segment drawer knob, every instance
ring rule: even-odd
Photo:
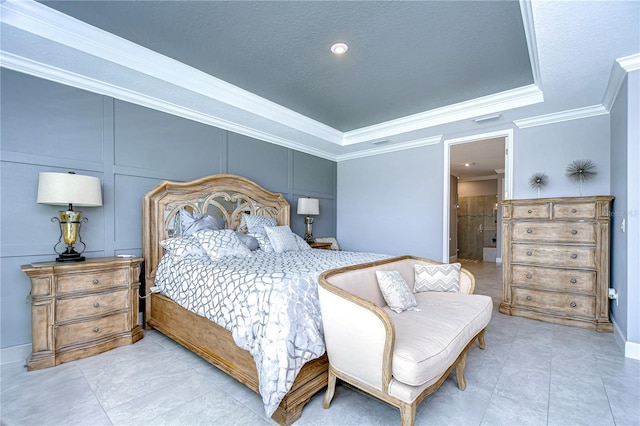
[[[579,232],[576,230],[572,230],[571,233],[573,235],[575,235]]]
[[[531,301],[532,300],[532,296],[528,295],[526,298],[526,300]]]
[[[526,252],[527,256],[532,256],[532,252],[533,251],[529,250]]]
[[[93,284],[98,284],[99,282],[99,281],[97,278],[92,280]]]
[[[99,327],[94,327],[93,329],[93,333],[94,332],[96,333],[100,331]]]
[[[528,213],[531,214],[532,212],[531,208],[530,210],[529,208]]]
[[[576,302],[572,302],[571,301],[570,306],[575,308],[577,306]]]
[[[570,282],[574,284],[578,282],[577,281],[575,278],[571,278]]]
[[[527,279],[531,279],[532,278],[532,274],[528,273],[526,276]]]
[[[572,208],[571,212],[573,213],[577,213],[577,209],[573,208]]]
[[[99,302],[96,302],[92,305],[96,308],[98,308],[100,306]]]
[[[531,228],[528,228],[526,232],[529,234],[531,234],[533,232]]]
[[[578,255],[574,253],[574,254],[571,255],[572,260],[573,259],[577,259]]]

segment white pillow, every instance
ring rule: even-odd
[[[268,237],[266,234],[245,234],[253,237],[258,241],[259,249],[265,252],[274,252],[274,251],[273,247],[272,247]]]
[[[248,233],[253,234],[264,234],[266,233],[264,229],[266,227],[274,227],[278,225],[276,219],[270,217],[258,215],[248,215],[243,213],[243,217],[247,225]]]
[[[287,251],[299,251],[300,249],[295,235],[288,226],[284,225],[284,226],[269,227],[265,225],[264,229],[275,252],[280,253]]]
[[[251,254],[251,251],[242,243],[233,230],[227,229],[223,230],[218,230],[214,231],[210,230],[200,230],[193,234],[207,254],[212,260],[227,256],[247,256]]]
[[[199,257],[205,257],[208,255],[201,246],[198,240],[192,236],[186,237],[176,237],[167,239],[160,242],[160,245],[173,256],[180,258],[188,256]]]
[[[461,263],[455,263],[453,264],[438,264],[434,265],[414,264],[415,278],[414,293],[431,291],[442,292],[460,292],[460,275]]]
[[[417,302],[414,296],[406,282],[399,271],[376,271],[376,276],[380,290],[389,308],[395,312],[400,313],[405,310],[416,310]]]

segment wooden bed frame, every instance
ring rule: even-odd
[[[165,250],[158,244],[163,240],[180,234],[179,211],[183,207],[189,210],[224,218],[228,229],[235,229],[239,226],[242,213],[274,217],[280,225],[289,225],[291,207],[282,195],[270,192],[251,181],[235,175],[221,174],[202,178],[191,182],[175,182],[165,181],[143,196],[143,250],[145,277],[144,294],[149,294],[154,283],[158,264]],[[235,343],[230,332],[211,321],[183,308],[167,297],[154,292],[146,300],[144,315],[145,329],[154,328],[181,344],[258,393],[258,377],[255,363],[249,352],[238,347]],[[326,387],[328,378],[328,363],[326,355],[305,364],[295,380],[292,388],[286,395],[272,417],[278,424],[289,425],[299,418],[304,406],[314,394]]]

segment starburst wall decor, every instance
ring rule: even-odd
[[[529,180],[529,183],[531,187],[537,189],[537,196],[539,199],[540,195],[540,189],[546,186],[548,178],[546,174],[542,172],[537,172],[532,175]]]
[[[579,186],[580,196],[582,196],[582,188],[583,182],[587,181],[591,179],[597,175],[597,168],[596,163],[588,159],[582,159],[571,162],[567,167],[565,176],[573,182],[578,182]]]

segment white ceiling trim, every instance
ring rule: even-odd
[[[473,177],[463,178],[459,178],[459,182],[464,182],[481,181],[492,180],[496,180],[498,179],[498,175],[494,175],[478,176]]]
[[[344,133],[344,145],[348,145],[376,140],[389,138],[397,134],[409,132],[453,122],[505,111],[511,109],[530,105],[544,101],[542,91],[535,85],[529,85],[523,87],[509,90],[479,98],[424,112],[351,131]]]
[[[617,59],[613,66],[603,100],[603,105],[609,112],[613,106],[615,99],[627,73],[640,69],[640,53]]]
[[[0,66],[9,69],[95,93],[108,95],[118,99],[140,105],[202,123],[266,141],[281,146],[330,160],[336,161],[336,156],[321,150],[267,133],[207,114],[127,89],[107,84],[107,83],[41,63],[7,52],[0,50]]]
[[[185,89],[274,122],[341,146],[382,139],[403,133],[529,105],[543,101],[542,91],[535,84],[420,113],[345,133],[207,74],[194,68],[54,10],[32,0],[22,1],[9,0],[0,3],[0,7],[4,23],[19,29]],[[85,89],[157,109],[184,117],[197,115],[201,113],[156,98],[151,104],[140,91],[119,86],[92,78],[88,78],[91,82]],[[30,72],[26,66],[21,71],[59,82],[79,81],[79,75],[70,72],[68,78],[61,75],[66,71],[58,67],[52,76],[46,77],[46,66]],[[223,128],[254,137],[264,132],[250,122],[240,124],[219,118],[218,122],[228,123]],[[532,21],[525,25],[535,80],[538,74],[537,57]],[[269,142],[276,138],[284,146],[302,146],[296,142],[272,135]],[[207,119],[198,121],[210,123],[217,118],[202,113]],[[530,5],[525,1],[523,14],[530,15]],[[130,97],[134,93],[140,95],[137,99]],[[323,153],[324,159],[334,154]],[[123,94],[130,95],[123,99]],[[308,152],[310,148],[302,150]]]
[[[525,33],[532,72],[535,85],[542,91],[542,82],[536,36],[532,5],[531,0],[520,0],[520,7]]]
[[[437,136],[400,143],[396,143],[389,145],[385,145],[385,146],[347,154],[341,154],[336,156],[336,160],[337,162],[377,155],[398,151],[406,150],[424,146],[438,144],[442,141],[443,135],[437,135]]]
[[[279,123],[337,144],[341,144],[343,133],[312,119],[180,62],[64,14],[34,1],[4,1],[1,6],[3,22],[14,27],[77,50],[186,89],[223,103]]]
[[[607,114],[610,112],[602,105],[595,105],[593,106],[585,107],[548,114],[512,121],[520,129],[531,127],[546,125],[561,122],[591,117],[601,115]]]

